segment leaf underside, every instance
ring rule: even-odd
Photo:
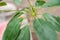
[[[2,40],[15,40],[20,30],[21,23],[23,19],[24,18],[18,18],[19,16],[23,14],[24,13],[18,12],[16,14],[10,21],[7,25],[6,29],[4,33],[3,38]]]
[[[51,7],[56,6],[60,6],[60,0],[47,0],[47,2],[41,7]]]
[[[60,17],[56,16],[46,13],[44,14],[43,15],[44,19],[50,23],[50,24],[54,26],[50,28],[55,28],[53,29],[59,32],[60,32]]]
[[[37,0],[35,4],[38,4],[35,6],[40,6],[44,8],[48,7],[59,6],[60,6],[60,0],[47,0],[46,2],[43,0]]]
[[[18,13],[17,11],[14,17],[13,17],[7,25],[6,29],[4,33],[3,38],[2,40],[30,40],[30,30],[28,25],[27,24],[24,28],[20,29],[22,21],[23,21],[23,18],[19,18],[19,15],[20,17],[23,13],[18,11]]]
[[[49,23],[45,21],[42,19],[38,18],[34,20],[34,28],[36,31],[37,36],[38,34],[38,39],[41,40],[58,40],[57,36],[56,31],[49,27],[52,25],[48,24]]]
[[[30,40],[30,30],[28,25],[26,25],[21,31],[17,39],[18,40]]]

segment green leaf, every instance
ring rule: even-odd
[[[17,37],[20,30],[22,20],[24,19],[22,18],[17,18],[23,14],[24,13],[18,12],[16,12],[16,14],[10,21],[7,25],[6,29],[4,33],[3,38],[2,40],[15,40]]]
[[[47,2],[41,7],[51,7],[56,6],[60,6],[60,0],[47,0]]]
[[[4,6],[7,5],[6,2],[0,2],[0,6]]]
[[[42,19],[38,18],[34,20],[34,29],[35,29],[38,36],[39,40],[58,40],[56,32],[52,29],[50,27],[47,23],[47,22]]]
[[[49,22],[53,25],[54,25],[55,30],[59,32],[60,32],[60,17],[56,16],[46,13],[44,14],[43,15],[45,20]]]
[[[16,5],[20,5],[22,1],[23,0],[12,0],[14,1]]]
[[[17,39],[18,40],[30,40],[30,30],[28,25],[26,25],[21,31]]]
[[[35,6],[38,6],[36,7],[41,6],[45,3],[45,2],[46,1],[37,0],[35,4]]]

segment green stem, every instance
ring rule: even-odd
[[[0,10],[0,12],[11,12],[22,11],[26,11],[27,8],[24,8],[20,10],[16,9],[18,10]]]
[[[31,12],[31,14],[34,18],[36,15],[36,10],[32,5],[30,1],[31,0],[27,0],[30,6],[32,14]]]
[[[37,0],[34,0],[35,3]]]
[[[11,12],[16,11],[18,10],[0,10],[0,12]]]
[[[30,1],[31,0],[27,0],[30,6],[31,8],[32,6],[32,5]]]

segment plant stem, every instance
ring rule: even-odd
[[[0,10],[0,12],[11,12],[16,11],[18,10]]]
[[[31,10],[30,11],[32,16],[35,17],[37,12],[36,13],[36,8],[32,6],[31,2],[29,1],[31,0],[27,0],[30,6]]]
[[[29,2],[30,7],[32,7],[32,5],[30,1],[31,0],[27,0],[28,4]]]
[[[37,0],[34,0],[35,3]]]

